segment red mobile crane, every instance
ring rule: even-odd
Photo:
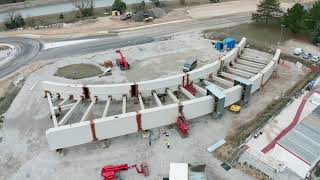
[[[120,68],[122,71],[126,69],[130,69],[130,65],[129,64],[125,58],[119,48],[118,50],[117,48],[116,53],[118,53],[120,55],[120,59],[117,59],[116,62],[119,67],[120,65]]]
[[[149,171],[148,166],[144,161],[140,166],[140,170],[136,164],[131,166],[128,166],[128,164],[112,165],[107,165],[102,168],[101,172],[101,176],[105,177],[104,178],[104,180],[115,180],[116,178],[120,178],[120,172],[122,171],[126,171],[132,168],[134,168],[137,170],[138,174],[142,174],[145,176],[149,176]]]

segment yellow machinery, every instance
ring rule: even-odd
[[[233,104],[235,105],[231,105],[229,108],[230,111],[235,113],[239,113],[241,110],[241,106],[239,105]]]

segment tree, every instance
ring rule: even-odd
[[[60,19],[64,19],[64,17],[63,13],[60,13],[59,18]]]
[[[252,20],[259,23],[263,22],[266,24],[267,24],[271,21],[276,19],[282,16],[283,12],[280,8],[280,2],[277,0],[263,0],[257,7],[257,12],[252,14]]]
[[[124,13],[125,12],[127,8],[126,3],[121,0],[114,0],[114,2],[112,6],[112,10],[120,11],[120,13]]]
[[[219,3],[221,1],[219,0],[209,0],[211,4],[212,3]]]
[[[313,7],[309,10],[308,17],[308,25],[309,29],[311,29],[315,28],[315,27],[320,21],[320,2],[319,0],[317,1],[313,4]]]
[[[87,17],[87,16],[91,16],[93,15],[94,7],[94,0],[72,0],[73,5],[78,9],[82,16]]]
[[[18,14],[14,8],[10,9],[9,8],[8,14],[8,18],[6,22],[5,21],[5,26],[9,29],[13,29],[21,27],[25,25],[25,22],[23,18],[20,14]]]
[[[142,2],[138,4],[134,4],[132,5],[132,9],[133,9],[135,13],[137,13],[141,11],[145,11],[146,9],[146,5],[144,1],[142,1]]]
[[[160,1],[158,0],[151,0],[151,1],[156,7],[160,7]]]
[[[297,33],[301,31],[304,27],[305,23],[304,24],[306,13],[306,12],[301,4],[297,3],[292,7],[292,8],[287,10],[287,12],[284,16],[284,22],[285,26],[289,29],[294,33]]]
[[[315,27],[312,34],[312,40],[313,44],[318,45],[320,42],[320,21]]]
[[[179,0],[179,1],[181,5],[185,5],[186,3],[186,1],[184,0]]]

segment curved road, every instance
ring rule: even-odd
[[[12,37],[8,38],[0,38],[0,43],[4,43],[11,44],[17,47],[19,51],[18,55],[8,63],[1,67],[0,68],[0,78],[1,78],[15,71],[21,67],[31,62],[60,58],[102,51],[113,48],[119,48],[127,46],[147,43],[156,40],[161,40],[161,37],[171,36],[175,33],[184,32],[190,32],[201,31],[207,29],[226,27],[251,22],[249,14],[245,16],[241,15],[228,15],[230,16],[219,17],[202,20],[193,20],[182,22],[169,24],[136,29],[122,32],[118,32],[117,36],[110,37],[110,35],[101,36],[101,35],[94,37],[93,36],[70,39],[66,39],[66,41],[84,39],[96,39],[95,41],[66,46],[45,50],[41,49],[42,45],[38,40],[23,38]]]
[[[5,43],[13,45],[16,49],[17,51],[17,55],[13,59],[6,63],[1,66],[0,67],[0,78],[1,78],[15,71],[19,68],[29,63],[32,59],[36,57],[41,49],[41,43],[38,41],[33,39],[25,38],[0,38],[0,43]]]

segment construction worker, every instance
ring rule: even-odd
[[[168,140],[166,140],[166,145],[169,150],[170,147],[170,141]]]

